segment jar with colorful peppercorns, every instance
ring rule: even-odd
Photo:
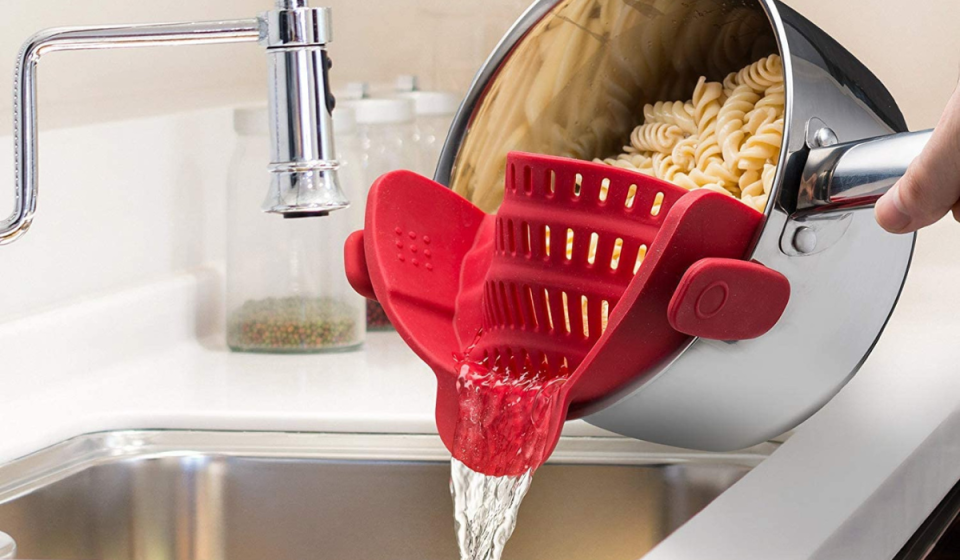
[[[234,114],[234,125],[238,138],[229,174],[227,284],[227,344],[234,351],[277,353],[305,353],[347,350],[360,347],[364,339],[366,328],[366,307],[364,298],[356,294],[347,282],[343,264],[342,249],[347,236],[363,226],[363,200],[365,195],[354,115],[351,109],[337,108],[334,112],[335,143],[341,165],[339,176],[341,187],[354,205],[321,218],[284,219],[261,211],[264,187],[270,181],[263,156],[269,153],[269,135],[265,107],[237,109]]]

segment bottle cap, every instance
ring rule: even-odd
[[[414,100],[416,116],[452,116],[456,113],[460,105],[460,97],[452,93],[437,91],[413,91],[397,94],[398,97]]]
[[[357,122],[356,117],[356,113],[353,108],[346,106],[339,106],[334,109],[332,115],[335,134],[341,135],[352,134],[356,129]]]
[[[349,82],[344,87],[335,89],[333,92],[334,97],[339,101],[348,101],[368,98],[370,95],[370,85],[366,82]]]
[[[412,122],[415,116],[415,105],[412,99],[393,97],[394,98],[365,99],[350,101],[343,103],[344,106],[351,108],[355,111],[356,122],[360,124],[374,124],[405,123]]]
[[[415,75],[398,75],[395,81],[394,88],[395,92],[402,92],[402,93],[419,91],[419,78]]]

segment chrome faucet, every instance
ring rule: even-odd
[[[274,9],[247,20],[93,27],[60,28],[41,31],[26,41],[20,51],[15,75],[14,132],[16,198],[13,213],[0,223],[0,245],[15,241],[29,229],[36,211],[38,184],[37,101],[36,68],[41,56],[55,51],[252,42],[259,42],[266,48],[268,59],[268,95],[271,134],[270,187],[262,210],[288,217],[321,216],[350,204],[340,189],[337,177],[338,162],[334,150],[332,116],[334,105],[328,78],[331,63],[325,49],[332,37],[330,8],[310,8],[307,0],[276,0]]]

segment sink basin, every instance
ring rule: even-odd
[[[76,438],[0,467],[0,530],[15,538],[20,557],[38,559],[262,560],[331,559],[449,560],[457,557],[448,484],[449,457],[436,436],[356,435],[235,432],[126,431],[90,435]],[[774,447],[770,444],[736,454],[688,453],[622,438],[563,438],[551,462],[539,471],[520,513],[518,527],[505,552],[504,559],[555,560],[592,558],[632,560],[639,558],[764,459]]]

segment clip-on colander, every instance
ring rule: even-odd
[[[374,183],[369,194],[365,229],[350,236],[345,249],[348,276],[356,291],[380,302],[404,341],[436,372],[438,383],[436,415],[440,436],[451,451],[458,414],[456,354],[475,342],[470,354],[492,360],[530,361],[555,374],[563,366],[571,374],[558,391],[562,404],[549,421],[544,451],[534,468],[552,452],[564,420],[605,405],[637,379],[650,374],[694,336],[731,340],[755,338],[775,325],[789,300],[789,284],[782,274],[743,259],[763,216],[730,196],[706,190],[692,191],[634,172],[582,161],[514,152],[508,156],[504,202],[496,215],[487,214],[441,185],[408,171],[389,172]],[[467,464],[475,470],[489,474],[517,474],[489,464]]]

